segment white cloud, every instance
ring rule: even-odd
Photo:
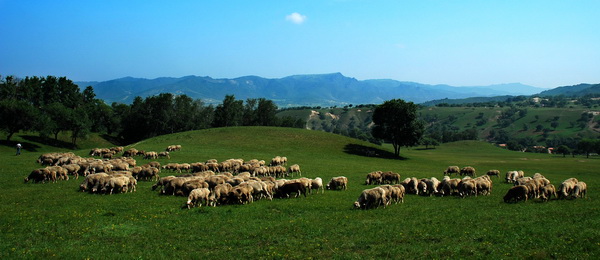
[[[290,14],[285,17],[286,20],[296,24],[301,24],[305,22],[307,18],[305,15],[301,15],[300,13],[295,12],[291,14]]]

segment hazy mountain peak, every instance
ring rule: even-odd
[[[233,94],[237,99],[258,98],[263,97],[272,100],[282,107],[293,106],[337,106],[351,104],[378,104],[383,101],[398,98],[417,103],[446,98],[455,99],[473,97],[485,97],[509,95],[530,95],[539,93],[541,89],[517,83],[499,84],[488,86],[478,86],[458,87],[446,85],[431,85],[387,79],[358,80],[354,78],[345,76],[339,72],[320,74],[294,75],[276,79],[271,79],[250,75],[230,79],[226,78],[216,79],[206,76],[187,76],[179,78],[165,77],[153,79],[147,79],[130,77],[100,82],[80,82],[86,86],[92,85],[98,97],[109,103],[114,102],[130,103],[135,96],[145,97],[164,92],[179,94],[184,94],[196,99],[201,99],[208,103],[219,103],[223,100],[224,96]]]

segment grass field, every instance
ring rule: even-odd
[[[391,147],[377,146],[338,135],[299,129],[256,127],[232,127],[181,133],[153,138],[131,145],[139,149],[162,151],[167,145],[182,144],[183,150],[172,153],[171,159],[159,162],[195,162],[210,159],[223,160],[233,158],[269,160],[276,155],[287,156],[290,164],[299,164],[305,177],[320,177],[327,182],[331,177],[343,175],[349,177],[349,189],[345,191],[328,191],[303,198],[263,200],[247,205],[236,205],[208,208],[180,209],[187,198],[160,195],[150,189],[152,182],[139,182],[137,193],[99,195],[77,192],[81,179],[47,184],[24,184],[23,180],[33,168],[41,167],[34,162],[42,152],[66,150],[38,144],[36,151],[26,151],[20,156],[15,156],[13,146],[0,146],[0,259],[31,258],[93,258],[145,259],[184,258],[230,259],[235,258],[297,259],[466,258],[489,258],[494,259],[521,258],[600,259],[600,204],[597,200],[600,189],[600,158],[568,157],[507,151],[482,142],[469,141],[444,144],[436,149],[401,149],[402,160],[389,158]],[[509,170],[524,170],[528,177],[539,171],[558,186],[566,178],[575,177],[588,183],[588,199],[552,201],[544,203],[534,201],[512,204],[502,203],[502,197],[511,186],[495,179],[492,195],[465,198],[406,195],[404,204],[371,210],[353,210],[352,205],[363,189],[370,187],[363,184],[368,172],[378,170],[399,172],[402,177],[442,177],[442,171],[449,165],[474,166],[480,174],[490,169],[497,169],[504,173]],[[365,157],[365,150],[375,150],[380,157]],[[80,155],[87,155],[89,149],[74,151]],[[148,162],[138,158],[138,164]]]

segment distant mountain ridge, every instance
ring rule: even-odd
[[[584,96],[588,94],[600,94],[600,84],[578,84],[578,85],[558,87],[553,89],[544,91],[540,93],[540,96],[555,96],[559,95],[579,97],[580,96]]]
[[[517,83],[485,86],[461,87],[455,87],[447,85],[431,85],[386,79],[359,80],[337,73],[329,74],[295,75],[277,79],[271,79],[254,76],[246,76],[230,79],[216,79],[205,76],[187,76],[178,78],[164,77],[153,79],[136,78],[128,77],[100,82],[75,82],[82,88],[92,86],[98,98],[102,99],[109,103],[115,102],[126,103],[131,103],[137,95],[143,98],[161,93],[184,94],[196,99],[200,99],[209,104],[219,104],[226,95],[234,94],[236,99],[259,98],[266,98],[272,100],[280,107],[301,106],[337,106],[351,104],[379,104],[386,100],[398,98],[418,103],[439,99],[456,99],[472,97],[486,97],[510,95],[530,95],[540,93],[543,89]]]

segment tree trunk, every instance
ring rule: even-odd
[[[7,141],[8,142],[9,142],[14,133],[15,132],[9,132],[6,139]]]
[[[400,145],[396,144],[393,144],[394,150],[394,152],[395,156],[399,157],[400,149]]]

